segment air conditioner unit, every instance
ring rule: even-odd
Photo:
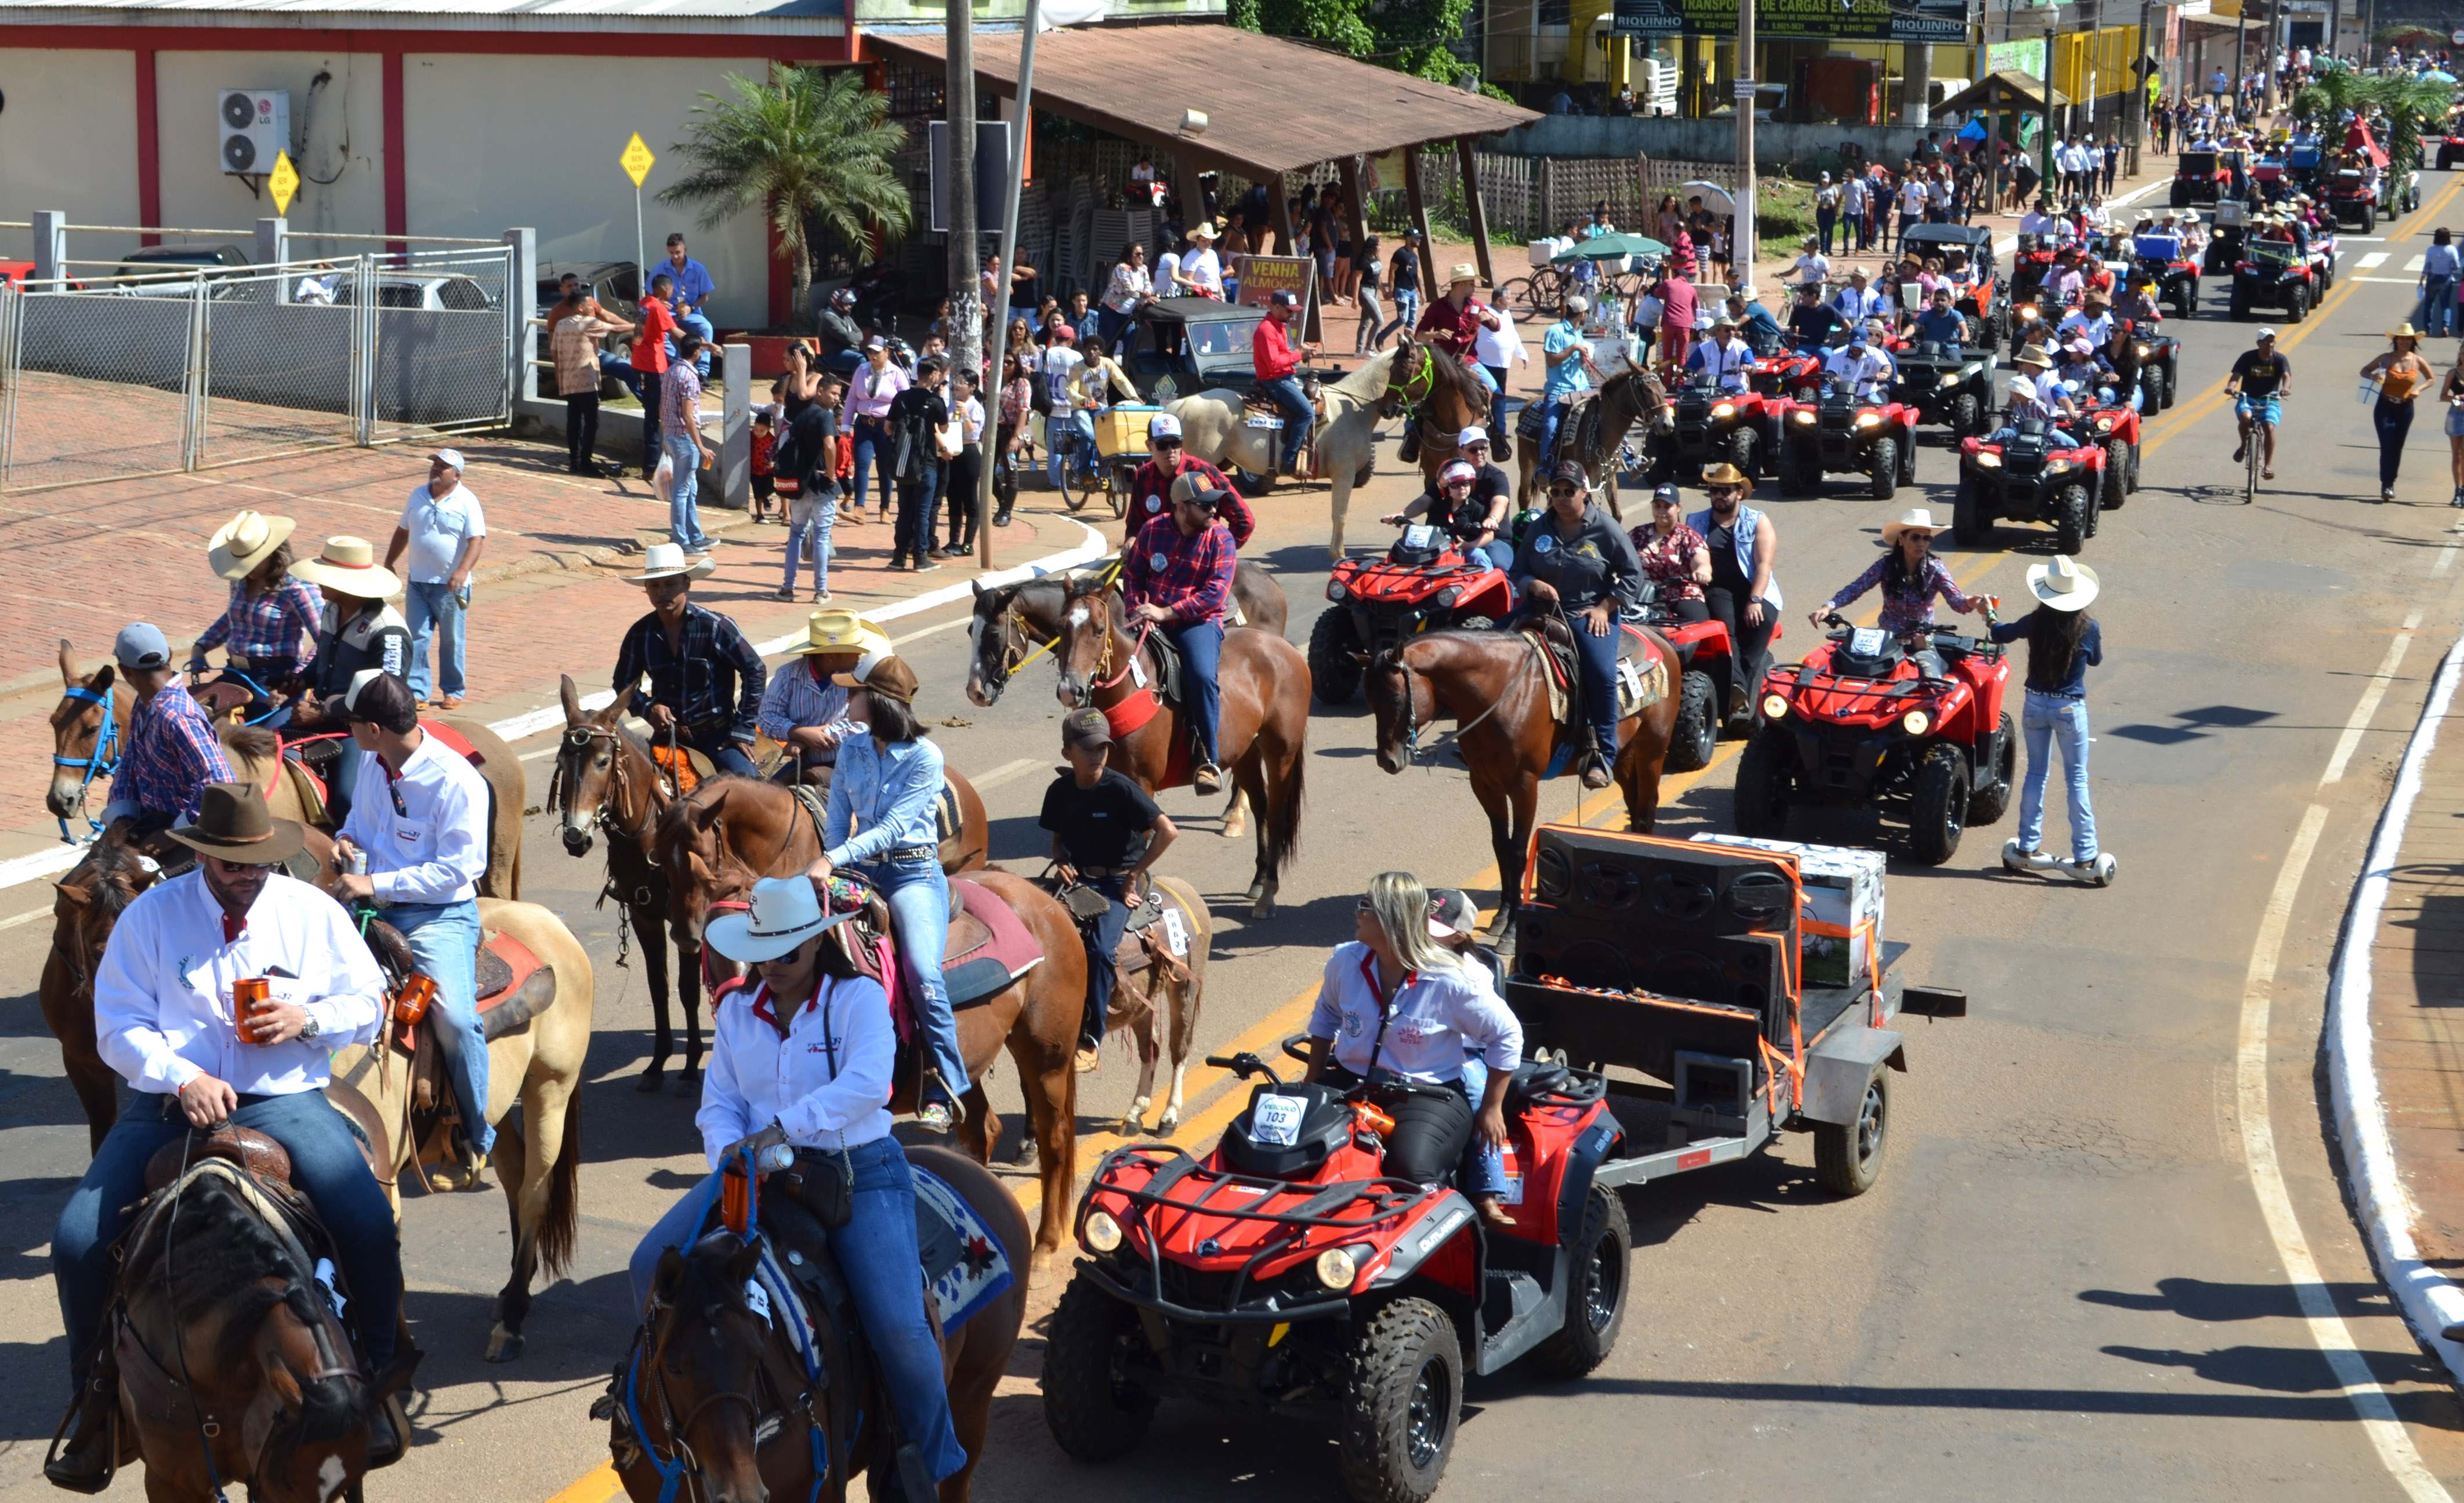
[[[288,91],[224,88],[216,92],[216,135],[221,170],[226,174],[263,175],[273,171],[276,156],[289,148],[290,140]]]

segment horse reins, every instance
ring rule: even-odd
[[[77,759],[54,754],[55,765],[85,769],[80,784],[78,809],[82,815],[88,791],[97,776],[115,776],[121,759],[119,728],[115,712],[116,686],[99,691],[83,686],[70,686],[63,690],[63,699],[100,707],[100,725],[91,755]],[[63,815],[58,817],[63,843],[76,843]],[[99,835],[105,827],[88,813],[84,816],[92,834]]]
[[[1527,634],[1520,633],[1533,649],[1531,654],[1523,659],[1515,673],[1481,713],[1468,722],[1461,722],[1452,731],[1443,733],[1428,749],[1433,758],[1450,742],[1460,742],[1463,735],[1494,714],[1505,702],[1507,690],[1514,688],[1536,667],[1542,647]],[[1418,765],[1419,756],[1418,734],[1419,725],[1413,684],[1418,675],[1408,664],[1404,664],[1398,654],[1393,665],[1404,676],[1406,686],[1406,744],[1407,765]],[[1444,707],[1438,701],[1434,683],[1432,687],[1433,722]]]

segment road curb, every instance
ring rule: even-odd
[[[2415,1208],[2401,1180],[2379,1087],[2369,1018],[2373,945],[2410,815],[2421,790],[2423,771],[2464,672],[2464,638],[2460,638],[2443,659],[2423,711],[2405,752],[2348,906],[2327,993],[2325,1042],[2333,1112],[2343,1149],[2343,1171],[2356,1216],[2380,1274],[2422,1344],[2436,1355],[2454,1378],[2464,1381],[2464,1345],[2441,1334],[2464,1318],[2464,1288],[2423,1262],[2413,1233]]]

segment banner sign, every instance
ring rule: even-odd
[[[2046,42],[2040,38],[1988,44],[1987,73],[2013,72],[2041,80],[2046,76]]]
[[[1274,292],[1289,291],[1299,297],[1302,308],[1308,309],[1313,290],[1314,259],[1308,257],[1252,255],[1246,258],[1241,277],[1238,302],[1243,306],[1265,307]]]
[[[1961,43],[1969,39],[1967,0],[1756,0],[1755,24],[1757,37],[1855,41]],[[1614,0],[1613,32],[1622,36],[1734,36],[1737,0]]]

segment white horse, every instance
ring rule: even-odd
[[[1334,383],[1322,386],[1314,440],[1319,470],[1332,481],[1331,557],[1342,559],[1344,522],[1352,491],[1374,475],[1375,427],[1388,394],[1389,375],[1396,352],[1392,349],[1374,356],[1361,368]],[[1166,408],[1181,422],[1185,452],[1221,468],[1228,464],[1259,475],[1273,476],[1280,428],[1252,428],[1246,425],[1240,393],[1228,388],[1211,388],[1169,403]]]

